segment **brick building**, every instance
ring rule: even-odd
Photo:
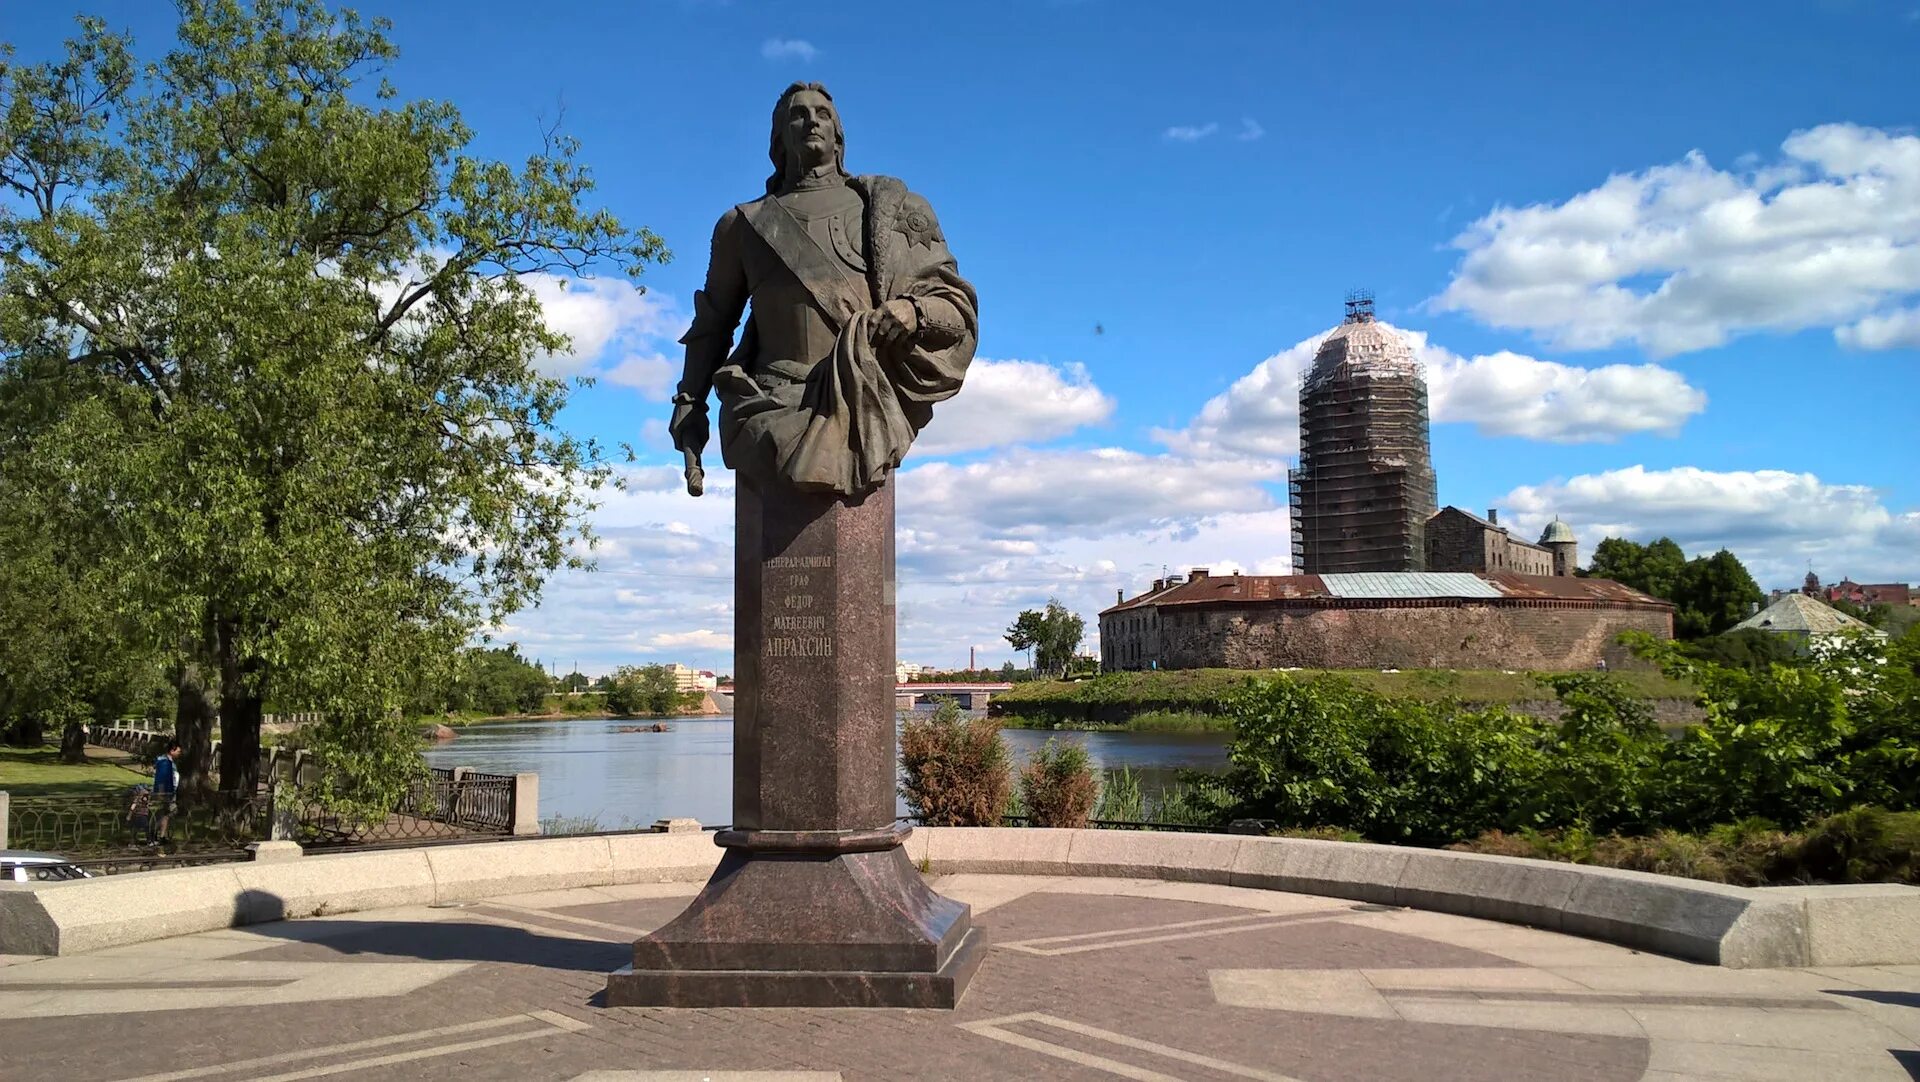
[[[1825,588],[1825,596],[1828,601],[1844,600],[1857,605],[1868,606],[1879,604],[1902,606],[1920,604],[1920,599],[1908,584],[1900,583],[1863,584],[1845,578],[1839,582]]]
[[[1556,518],[1537,544],[1513,536],[1497,522],[1497,509],[1489,509],[1484,519],[1449,505],[1428,518],[1425,530],[1426,570],[1444,572],[1511,572],[1523,575],[1571,577],[1577,562],[1577,547],[1571,529]]]
[[[1100,613],[1102,664],[1108,670],[1223,668],[1478,668],[1576,670],[1626,663],[1630,656],[1614,640],[1631,629],[1671,638],[1673,606],[1610,580],[1518,574],[1507,570],[1482,573],[1380,573],[1271,576],[1214,575],[1197,567],[1189,577],[1155,581],[1152,589]]]

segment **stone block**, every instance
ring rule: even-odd
[[[1396,904],[1398,882],[1410,858],[1411,851],[1402,847],[1306,839],[1245,837],[1235,855],[1228,881],[1230,885],[1351,899],[1365,902]]]
[[[59,952],[59,927],[41,903],[36,888],[0,882],[0,955],[53,955]]]
[[[927,834],[927,858],[934,872],[943,874],[964,873],[1062,875],[1074,874],[1069,859],[1070,846],[1078,831],[1047,828],[935,827],[915,829],[914,835]]]
[[[1572,865],[1520,858],[1449,852],[1440,850],[1409,849],[1406,863],[1396,883],[1395,902],[1401,905],[1556,930],[1560,928],[1565,907],[1579,881],[1582,870]]]
[[[1845,885],[1768,888],[1761,893],[1805,902],[1809,964],[1819,966],[1857,966],[1920,963],[1920,887],[1892,884]]]
[[[489,896],[608,884],[614,881],[611,853],[605,837],[559,837],[429,848],[425,851],[435,885],[434,902],[470,901]]]
[[[602,839],[609,847],[611,864],[611,883],[701,882],[711,875],[721,859],[722,851],[707,831],[695,833],[658,833],[609,835]]]
[[[1567,903],[1561,931],[1688,959],[1735,966],[1800,965],[1804,956],[1804,926],[1791,905],[1768,903],[1754,910],[1763,899],[1756,890],[1646,873],[1600,868],[1581,868],[1580,879]]]
[[[1225,884],[1230,880],[1234,858],[1246,838],[1239,836],[1122,830],[1091,829],[1072,832],[1069,855],[1070,874],[1157,879]]]
[[[684,833],[702,833],[702,826],[698,819],[692,818],[662,818],[656,820],[652,825],[651,830],[655,833],[679,834]]]
[[[234,865],[235,874],[242,889],[243,924],[433,903],[436,899],[434,878],[425,850],[413,849],[302,857],[295,861]]]
[[[0,933],[0,953],[71,954],[219,929],[247,922],[244,891],[235,873],[236,864],[209,866],[40,884],[17,891],[32,894],[45,919],[29,916],[26,936],[40,940],[37,950],[16,950],[12,944],[12,919]]]
[[[537,773],[523,772],[514,774],[511,801],[511,822],[510,833],[515,836],[531,836],[540,834],[539,817],[539,778]]]
[[[6,791],[0,790],[0,850],[8,848],[10,797]]]
[[[301,858],[304,854],[304,850],[298,843],[288,840],[271,840],[267,841],[251,843],[245,847],[251,855],[251,860],[255,863],[274,863]]]

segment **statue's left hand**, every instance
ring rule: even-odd
[[[897,348],[907,345],[918,330],[918,314],[911,301],[904,299],[895,299],[887,302],[879,309],[873,324],[873,343],[877,346]]]

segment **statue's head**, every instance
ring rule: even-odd
[[[773,113],[769,156],[775,170],[767,182],[767,192],[775,192],[812,165],[829,159],[844,176],[844,132],[830,94],[822,84],[815,82],[794,82],[782,93]]]

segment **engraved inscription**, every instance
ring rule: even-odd
[[[768,586],[769,634],[764,641],[764,655],[770,658],[829,658],[833,656],[834,644],[828,617],[813,612],[817,604],[814,572],[831,570],[835,564],[833,555],[777,556],[763,560],[763,567],[770,573],[765,580]]]
[[[834,653],[832,636],[818,636],[774,636],[766,639],[766,654],[770,657],[831,657]]]

